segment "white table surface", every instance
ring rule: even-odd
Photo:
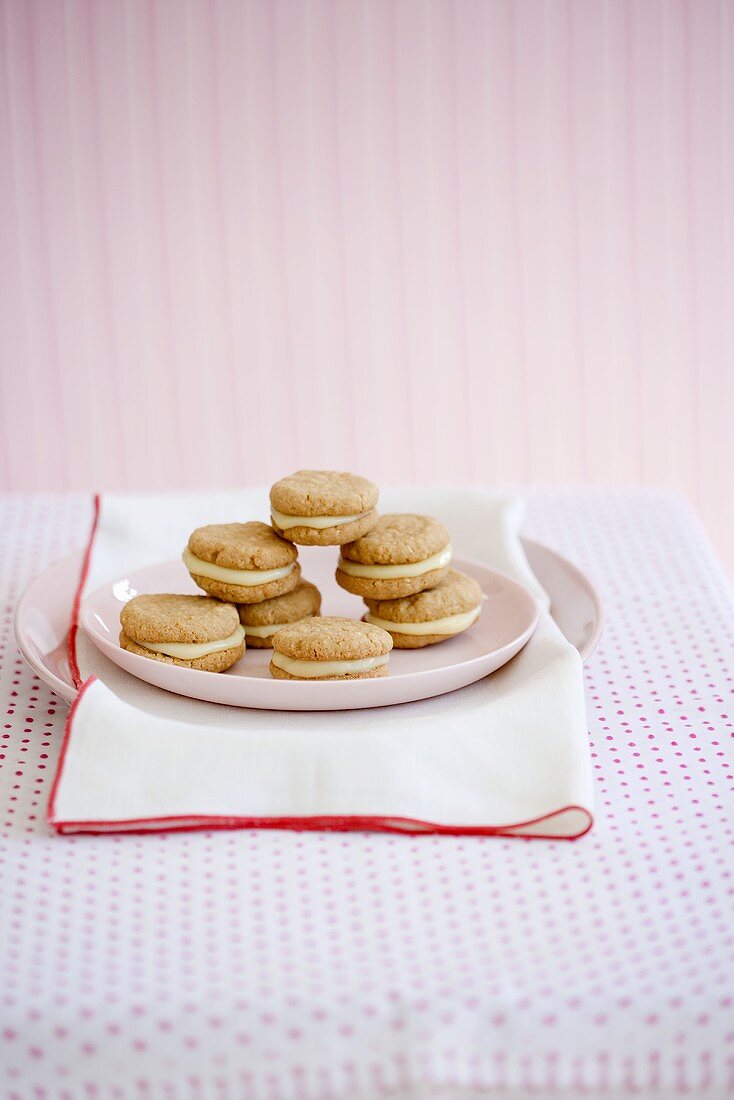
[[[607,604],[606,634],[585,672],[597,800],[595,828],[579,842],[251,831],[140,836],[56,837],[43,823],[67,708],[30,672],[15,648],[11,624],[14,603],[29,579],[85,540],[88,502],[80,496],[4,498],[0,531],[0,689],[3,715],[0,745],[0,1096],[9,1100],[98,1097],[286,1100],[547,1095],[728,1094],[734,1085],[733,632],[733,595],[688,508],[675,498],[646,492],[559,492],[533,496],[525,532],[566,553],[594,578]]]

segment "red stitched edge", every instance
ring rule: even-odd
[[[91,553],[99,519],[101,499],[100,494],[95,494],[93,498],[93,518],[81,568],[79,579],[72,606],[71,621],[67,639],[67,650],[70,670],[74,685],[79,690],[83,686],[78,665],[76,651],[76,639],[78,628],[79,611],[84,587],[87,579],[91,562]]]
[[[512,825],[500,826],[447,826],[393,815],[389,817],[371,816],[253,817],[226,817],[218,815],[178,815],[139,819],[121,819],[113,822],[91,821],[58,821],[55,817],[55,799],[62,775],[71,736],[73,720],[83,696],[97,678],[93,676],[82,684],[77,661],[75,645],[80,604],[91,561],[91,553],[99,519],[101,499],[100,494],[95,494],[93,519],[72,607],[72,615],[68,638],[69,666],[78,692],[67,717],[57,770],[51,790],[46,816],[46,823],[61,835],[82,832],[106,835],[116,831],[137,834],[155,831],[192,831],[249,828],[289,829],[299,831],[334,831],[339,832],[369,830],[414,837],[420,835],[494,835],[520,839],[536,839],[573,841],[586,835],[594,825],[594,816],[582,807],[570,804],[552,813]],[[579,833],[564,837],[549,834],[517,832],[517,830],[575,810],[585,815],[589,823]],[[413,829],[400,828],[390,822],[399,822],[417,827]]]
[[[69,835],[81,832],[99,835],[111,835],[115,833],[143,834],[155,831],[203,831],[266,828],[299,831],[376,831],[411,837],[423,835],[482,836],[500,836],[510,839],[575,841],[588,833],[593,825],[593,816],[580,806],[567,806],[556,812],[512,826],[447,826],[394,816],[387,818],[364,816],[343,817],[327,816],[304,818],[292,817],[258,818],[188,815],[184,818],[174,816],[143,819],[121,819],[109,822],[93,821],[57,821],[48,816],[47,823],[59,833]],[[539,821],[549,821],[568,810],[578,810],[589,820],[581,832],[567,836],[538,833],[523,833],[515,830]],[[415,829],[400,828],[389,823],[398,821],[419,826]]]

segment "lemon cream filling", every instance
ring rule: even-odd
[[[278,623],[274,624],[270,624],[257,626],[253,625],[245,625],[245,632],[246,636],[251,636],[259,638],[266,638],[271,636],[284,627],[291,624],[287,623]]]
[[[295,561],[282,568],[267,570],[239,570],[220,566],[203,560],[194,555],[188,547],[184,550],[182,557],[185,564],[190,573],[224,583],[246,587],[250,587],[268,583],[285,577],[292,572],[295,566]]]
[[[312,661],[296,660],[275,651],[271,659],[273,665],[294,676],[308,678],[314,678],[330,676],[343,676],[360,674],[387,664],[389,660],[389,654],[356,660]]]
[[[340,556],[337,568],[347,575],[360,578],[393,579],[415,577],[443,567],[448,564],[452,556],[452,548],[449,543],[444,549],[420,562],[388,565],[378,565],[364,564],[350,561]]]
[[[240,624],[233,633],[227,638],[206,643],[180,643],[176,642],[158,643],[135,641],[138,646],[156,653],[183,660],[192,660],[240,646],[245,636],[245,628]]]
[[[432,621],[399,623],[383,619],[370,613],[366,614],[365,619],[368,623],[382,628],[393,633],[399,633],[409,635],[448,635],[458,633],[468,628],[478,617],[481,611],[481,604],[468,612],[446,617]]]
[[[369,514],[369,512],[351,515],[333,516],[295,516],[282,513],[271,506],[271,516],[274,523],[279,529],[284,531],[296,527],[303,527],[321,530],[342,525],[353,522]]]

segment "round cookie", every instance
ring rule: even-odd
[[[419,648],[446,640],[469,628],[478,618],[481,613],[483,594],[481,587],[474,579],[456,570],[448,569],[445,575],[434,588],[403,598],[391,600],[364,599],[369,609],[364,621],[390,631],[395,648],[406,649]]]
[[[252,648],[273,648],[273,634],[285,625],[310,617],[318,615],[321,605],[321,595],[317,587],[308,581],[302,579],[292,591],[257,604],[240,605],[238,609],[240,621],[245,628],[247,645]]]
[[[269,525],[256,521],[243,523],[217,524],[197,528],[190,537],[183,555],[184,563],[198,587],[220,599],[240,604],[258,603],[292,591],[300,580],[300,566],[297,561],[297,551],[291,543],[279,537]]]
[[[338,584],[347,591],[372,599],[395,599],[413,594],[435,586],[445,576],[452,553],[448,529],[440,521],[428,516],[413,514],[387,514],[379,517],[373,528],[364,536],[341,547],[341,554],[335,576]]]
[[[121,631],[119,639],[122,648],[147,658],[171,664],[213,672],[224,671],[242,657],[246,648],[244,628],[240,624],[236,606],[209,597],[171,594],[137,595],[125,605],[120,613]]]
[[[337,680],[375,678],[387,675],[389,655],[393,645],[390,633],[361,621],[335,617],[314,617],[286,626],[274,635],[270,671],[274,678],[304,680]]]
[[[301,470],[275,483],[270,490],[271,518],[274,530],[285,539],[298,544],[323,546],[343,544],[358,538],[367,533],[377,520],[376,507],[379,495],[378,486],[362,477],[346,472],[315,470]],[[293,522],[300,519],[302,523]]]

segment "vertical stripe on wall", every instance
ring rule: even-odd
[[[679,489],[697,504],[730,568],[734,565],[734,497],[729,486],[729,439],[734,408],[734,76],[734,4],[728,0],[156,0],[0,0],[0,487],[17,489],[202,487],[265,480],[301,464],[355,467],[381,480],[638,483]]]

